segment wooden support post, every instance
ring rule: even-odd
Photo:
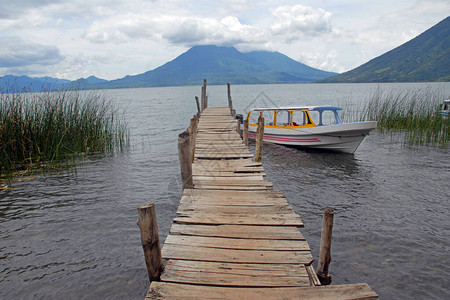
[[[243,120],[243,141],[246,146],[248,146],[248,120]]]
[[[191,155],[192,160],[190,161],[193,162],[194,160],[195,151],[196,139],[197,131],[199,118],[198,115],[194,115],[192,119],[191,117],[190,128],[189,132],[190,134],[189,139]]]
[[[236,116],[236,110],[234,109],[232,109],[231,114],[234,119]]]
[[[322,285],[329,285],[331,282],[331,277],[328,273],[328,268],[331,261],[331,246],[332,232],[334,213],[334,208],[325,208],[323,215],[323,220],[321,236],[321,242],[317,272],[316,272],[319,279]]]
[[[201,100],[201,109],[202,113],[205,108],[205,101],[204,92],[204,88],[202,85]]]
[[[207,98],[206,93],[207,81],[205,78],[203,82],[202,93],[202,112],[206,107],[207,109]]]
[[[162,260],[161,251],[159,237],[158,227],[156,218],[155,205],[152,203],[138,206],[138,220],[137,225],[139,226],[141,234],[141,240],[144,252],[147,269],[150,282],[160,280],[160,276],[164,269],[163,258]]]
[[[199,99],[196,95],[195,98],[198,112],[198,115],[197,113],[198,117],[201,113],[202,112],[200,106]]]
[[[255,162],[260,162],[262,159],[263,136],[264,134],[264,118],[260,116],[258,119],[258,124],[256,136],[255,155]]]
[[[178,150],[181,172],[182,186],[182,190],[189,188],[193,188],[192,167],[192,158],[191,149],[189,143],[190,139],[189,134],[186,130],[182,133],[178,135]]]
[[[233,109],[232,100],[231,96],[230,83],[227,83],[227,88],[228,100],[228,104],[230,109],[230,113],[233,113]]]
[[[236,131],[239,135],[241,132],[241,125],[240,127],[241,123],[239,119],[237,119],[236,122],[237,123],[236,126]]]

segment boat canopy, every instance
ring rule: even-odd
[[[247,119],[249,118],[251,112],[258,112],[261,114],[267,111],[271,111],[275,112],[286,111],[291,112],[291,114],[295,111],[302,111],[305,113],[305,117],[310,121],[303,123],[308,124],[306,123],[312,124],[316,126],[311,120],[308,111],[317,111],[319,114],[319,121],[317,126],[323,126],[323,111],[329,111],[333,112],[335,119],[335,124],[342,124],[342,121],[338,113],[343,108],[335,106],[326,105],[324,106],[300,106],[278,107],[267,107],[253,108],[248,112]],[[289,119],[289,124],[291,121]]]
[[[328,110],[335,111],[342,110],[342,108],[341,107],[333,106],[303,106],[295,107],[297,106],[293,106],[291,107],[272,107],[254,108],[250,110],[253,111],[274,111],[287,110],[285,111],[294,110],[302,110],[315,111],[313,110],[319,111],[323,111]]]

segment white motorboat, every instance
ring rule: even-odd
[[[249,122],[249,138],[254,138],[256,134],[258,119],[260,116],[264,118],[264,141],[285,145],[317,149],[322,149],[348,153],[354,153],[362,141],[377,125],[376,121],[355,122],[349,123],[343,123],[338,113],[342,108],[334,106],[306,106],[302,107],[291,107],[257,108],[250,110],[247,114],[246,118]]]

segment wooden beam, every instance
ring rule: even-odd
[[[143,249],[149,278],[150,282],[156,280],[160,280],[160,276],[164,269],[164,265],[162,260],[158,228],[156,217],[155,206],[153,203],[138,206],[138,220],[137,225],[139,226],[141,234],[141,240]]]
[[[321,242],[319,258],[317,273],[317,275],[322,285],[329,285],[331,282],[331,277],[328,273],[328,268],[331,261],[331,246],[332,232],[334,212],[334,208],[325,208],[323,215],[323,219],[321,237]]]

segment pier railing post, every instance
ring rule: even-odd
[[[202,89],[201,104],[202,102],[202,112],[206,107],[207,109],[207,98],[206,93],[207,81],[208,80],[204,79]]]
[[[150,282],[153,281],[160,281],[160,276],[164,269],[163,258],[162,260],[161,251],[159,237],[158,227],[156,218],[155,205],[152,203],[138,206],[138,220],[137,224],[140,228],[142,245],[144,252],[147,269]]]
[[[246,146],[248,146],[248,120],[243,120],[243,141]]]
[[[198,112],[197,116],[198,114],[198,116],[200,115],[202,111],[201,110],[198,96],[195,96],[196,103]]]
[[[199,119],[198,115],[194,115],[193,118],[191,118],[189,134],[190,134],[189,139],[191,155],[192,159],[191,162],[195,161],[194,160],[195,150],[196,143],[196,139],[198,124]]]
[[[264,118],[260,116],[258,119],[258,125],[256,135],[255,155],[255,162],[260,162],[262,159],[263,136],[264,134]]]
[[[321,236],[321,242],[317,272],[316,272],[319,279],[322,285],[329,285],[331,282],[331,277],[328,273],[328,268],[331,261],[331,247],[332,231],[334,215],[334,208],[325,208],[323,215],[323,220]]]
[[[233,108],[231,95],[230,84],[231,83],[227,83],[227,87],[228,101],[229,107],[230,109],[230,113],[233,114]]]
[[[182,186],[182,190],[193,187],[192,168],[192,157],[190,145],[190,137],[188,132],[184,131],[183,133],[179,134],[178,139],[178,150],[181,172]]]

